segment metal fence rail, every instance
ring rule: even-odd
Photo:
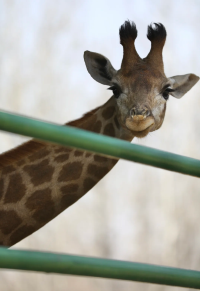
[[[161,284],[200,289],[200,272],[196,271],[173,268],[151,265],[129,262],[94,258],[74,256],[69,255],[37,252],[12,250],[8,250],[4,248],[0,248],[0,268],[15,269],[78,275],[90,276],[128,280]],[[105,136],[82,130],[68,126],[61,126],[40,121],[25,117],[4,112],[0,112],[0,130],[8,131],[14,133],[33,137],[38,139],[55,143],[66,146],[73,147],[98,153],[116,158],[120,158],[156,167],[193,176],[200,177],[200,161],[198,160],[166,152],[147,147],[135,145],[118,139]]]
[[[105,155],[132,161],[156,167],[193,176],[200,177],[200,161],[198,160],[171,153],[133,144],[122,140],[98,134],[72,127],[68,126],[62,126],[36,120],[30,118],[12,114],[4,112],[0,112],[0,130],[8,131],[10,132],[33,137],[42,140],[56,143],[62,145],[73,147],[98,153]]]
[[[168,285],[198,289],[200,289],[200,272],[196,271],[152,265],[124,261],[85,257],[62,254],[49,253],[43,252],[38,252],[15,250],[8,250],[4,248],[0,248],[0,268],[16,269],[43,272],[64,274],[90,276],[116,279],[136,281]]]

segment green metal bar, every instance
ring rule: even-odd
[[[159,284],[176,286],[200,289],[200,272],[196,271],[152,265],[124,261],[87,257],[41,252],[37,252],[17,250],[9,250],[4,248],[0,248],[0,268],[15,269],[44,272],[77,275],[86,276],[101,277],[105,278],[127,280],[145,282]]]
[[[42,140],[51,142],[66,146],[73,147],[94,152],[113,157],[132,161],[176,172],[193,176],[200,177],[200,161],[190,158],[166,152],[143,146],[128,143],[128,142],[114,138],[109,137],[72,127],[68,126],[61,126],[40,121],[25,117],[3,112],[0,112],[0,129],[6,131],[36,138]]]

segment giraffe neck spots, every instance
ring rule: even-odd
[[[49,149],[45,148],[41,150],[40,151],[33,154],[29,156],[29,161],[32,162],[36,161],[37,160],[44,159],[44,157],[47,157],[50,153]]]
[[[76,149],[72,149],[61,146],[46,144],[46,146],[38,147],[38,151],[31,152],[22,159],[17,161],[11,165],[7,165],[0,174],[0,241],[5,245],[12,245],[29,235],[41,227],[65,209],[73,204],[86,193],[108,173],[117,162],[117,160],[105,157],[92,153]],[[113,137],[121,138],[121,128],[116,115],[115,101],[111,98],[105,105],[87,114],[82,118],[69,124],[83,129]]]
[[[102,156],[96,155],[95,153],[94,157],[94,161],[96,162],[103,163],[107,161],[107,158]]]
[[[97,120],[92,128],[92,131],[96,133],[100,133],[102,127],[102,123],[99,119],[98,122]]]
[[[69,153],[65,153],[63,154],[64,153],[61,154],[56,157],[55,158],[55,162],[60,163],[66,162],[67,159],[68,161],[69,157]]]
[[[94,188],[93,187],[96,183],[97,182],[93,179],[89,177],[90,178],[85,178],[83,183],[83,187],[86,194],[90,189]]]
[[[112,106],[109,106],[102,111],[102,117],[106,120],[110,119],[112,116],[113,118],[113,116],[116,111],[115,107],[111,105]]]
[[[26,237],[30,235],[35,231],[38,229],[31,225],[25,225],[23,226],[22,226],[16,229],[11,235],[7,244],[7,246],[11,246],[15,244],[20,241]]]
[[[113,137],[115,137],[116,136],[115,129],[113,125],[113,123],[108,123],[104,128],[103,134],[106,135]]]
[[[25,166],[24,166],[23,170],[26,172],[27,172],[31,179],[31,182],[36,186],[44,183],[45,182],[51,181],[54,170],[54,169],[49,163],[49,159],[47,158],[38,163]]]
[[[22,220],[17,214],[14,210],[0,210],[0,230],[1,230],[3,234],[9,234],[10,232],[21,224]]]
[[[47,189],[39,190],[38,190],[32,193],[30,197],[27,200],[25,204],[26,207],[33,213],[32,216],[34,219],[40,223],[44,224],[48,222],[53,217],[55,212],[54,208],[54,204],[51,195],[51,189],[49,188],[45,188]]]
[[[99,132],[105,135],[113,137],[122,138],[124,129],[120,126],[117,116],[117,112],[116,105],[114,98],[112,97],[102,108],[97,116],[98,116],[97,121],[97,122],[101,122],[101,130],[100,128]]]
[[[66,165],[64,165],[60,173],[58,180],[58,182],[63,182],[76,180],[80,178],[82,171],[83,167],[83,163],[79,162],[75,162],[71,163],[67,163]]]
[[[108,167],[106,166],[101,166],[93,164],[89,164],[87,170],[88,174],[92,176],[98,180],[102,179],[104,176],[108,171]]]
[[[26,193],[26,189],[21,176],[19,173],[16,173],[12,175],[11,174],[7,190],[5,194],[4,201],[5,204],[10,203],[15,203],[21,200],[24,196]]]
[[[74,203],[80,198],[78,194],[78,191],[79,185],[75,183],[73,183],[61,187],[60,190],[62,194],[61,203],[61,210],[63,210],[70,206]]]

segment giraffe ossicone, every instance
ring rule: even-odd
[[[28,236],[46,224],[79,199],[86,193],[112,169],[118,160],[83,151],[57,146],[48,143],[32,140],[22,145],[0,155],[0,245],[11,246]],[[194,86],[200,78],[195,75],[189,74],[167,78],[164,72],[162,53],[166,38],[166,31],[164,26],[160,23],[148,26],[147,38],[151,41],[151,49],[146,58],[141,59],[135,48],[135,40],[137,36],[137,30],[134,22],[126,21],[120,28],[120,42],[123,47],[123,58],[120,70],[115,70],[110,61],[102,55],[87,51],[83,54],[88,72],[98,82],[107,86],[113,91],[113,95],[106,103],[86,114],[81,118],[67,124],[101,134],[130,141],[135,137],[143,137],[161,127],[165,115],[167,99],[171,96],[179,99]]]

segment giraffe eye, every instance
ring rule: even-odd
[[[118,98],[120,96],[121,92],[121,91],[118,87],[114,86],[112,86],[108,88],[108,90],[112,90],[115,98]]]
[[[170,99],[169,98],[169,93],[166,91],[165,90],[162,94],[163,98],[166,100]]]
[[[170,99],[169,98],[169,96],[170,92],[174,92],[174,89],[168,88],[162,93],[163,98],[166,100]]]

